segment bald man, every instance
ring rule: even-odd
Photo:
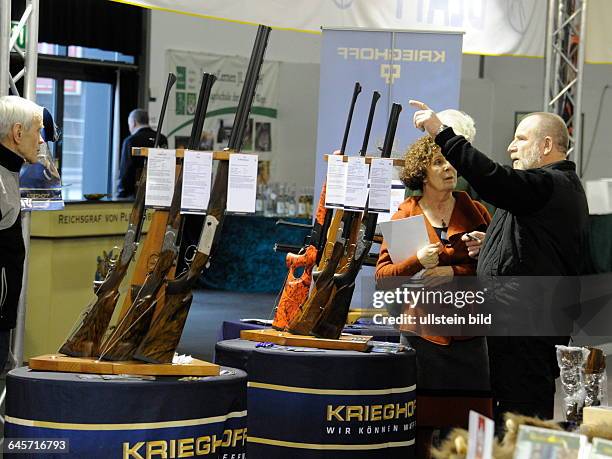
[[[476,149],[463,137],[444,125],[433,111],[422,102],[409,101],[417,109],[413,120],[416,127],[427,131],[441,148],[445,157],[470,184],[482,198],[497,207],[479,254],[477,272],[479,276],[577,276],[580,272],[587,229],[588,209],[585,194],[574,163],[567,159],[568,131],[562,119],[554,114],[540,112],[528,114],[517,127],[514,137],[507,150],[513,167],[498,164]],[[496,416],[499,421],[503,412],[510,411],[552,419],[554,406],[555,379],[558,375],[554,344],[567,344],[569,337],[490,337],[488,341],[493,391],[496,402]]]
[[[131,198],[135,197],[137,184],[144,164],[144,157],[132,156],[132,147],[153,147],[155,142],[156,132],[149,125],[149,119],[148,112],[142,109],[135,109],[128,115],[128,126],[130,134],[123,142],[121,150],[119,182],[118,185],[118,197],[123,198]],[[160,139],[160,148],[167,148],[168,142],[166,137],[163,134]]]

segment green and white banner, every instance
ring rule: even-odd
[[[248,58],[236,56],[225,56],[207,53],[173,50],[167,50],[166,54],[167,70],[176,74],[177,78],[173,99],[169,103],[166,128],[171,148],[186,147],[190,135],[203,73],[212,73],[218,78],[213,86],[199,148],[201,150],[219,150],[227,145],[249,62]],[[279,63],[266,61],[262,67],[241,151],[273,152],[274,144],[274,125],[277,118]]]

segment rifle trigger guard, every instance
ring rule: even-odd
[[[195,258],[197,251],[197,250],[196,246],[192,244],[193,245],[188,246],[185,252],[184,260],[188,266],[191,264]],[[187,255],[190,253],[190,249],[192,251],[191,255]]]

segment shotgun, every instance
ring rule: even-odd
[[[341,271],[346,270],[352,259],[356,248],[355,242],[358,234],[360,212],[343,212],[339,209],[334,216],[334,221],[338,215],[343,214],[336,230],[336,236],[327,262],[317,277],[313,291],[289,325],[289,332],[304,335],[310,334],[333,290],[334,275],[340,266]],[[362,147],[360,155],[365,157],[376,105],[381,95],[376,90],[373,94]],[[333,221],[330,229],[335,227]],[[331,245],[328,239],[327,247]]]
[[[342,220],[344,213],[342,209],[337,209],[334,214],[333,209],[328,209],[327,212],[330,215],[331,220],[328,226],[328,230],[325,236],[325,242],[322,256],[317,264],[317,268],[313,270],[313,279],[317,279],[321,271],[325,269],[326,265],[329,261],[333,251],[334,241]],[[355,84],[352,98],[340,152],[341,155],[344,155],[352,122],[353,113],[357,98],[363,89],[358,81]],[[332,213],[334,218],[331,218]]]
[[[117,264],[96,292],[97,298],[85,311],[81,320],[64,344],[60,347],[59,352],[72,357],[88,357],[97,355],[103,337],[107,329],[120,294],[119,289],[123,279],[137,250],[145,214],[146,168],[145,164],[137,186],[137,192],[130,216],[127,230]],[[170,72],[168,78],[162,105],[154,145],[155,149],[159,146],[164,118],[171,89],[176,81],[176,76]]]
[[[219,241],[227,202],[227,193],[229,166],[229,161],[221,161],[218,166],[204,223],[200,230],[200,235],[195,255],[188,270],[175,279],[167,283],[165,305],[153,322],[148,332],[133,355],[135,359],[153,363],[171,363],[180,339],[193,297],[192,291],[203,271],[207,267]],[[237,110],[227,150],[231,152],[240,152],[245,130],[254,98],[271,28],[260,24],[258,31]]]
[[[333,286],[333,291],[312,331],[314,335],[320,338],[339,339],[346,322],[355,286],[355,280],[365,260],[368,256],[374,237],[377,222],[378,214],[367,211],[362,223],[354,258],[350,262],[346,271],[342,273],[334,275]],[[402,107],[398,104],[393,104],[388,125],[381,157],[389,159],[394,139],[398,120]]]
[[[128,360],[139,344],[150,324],[155,308],[157,295],[164,284],[168,273],[173,266],[178,252],[177,242],[180,231],[181,219],[182,175],[180,166],[175,186],[162,247],[158,258],[152,271],[147,276],[144,283],[137,293],[130,308],[119,322],[116,328],[103,345],[100,355],[101,359],[117,361]],[[214,75],[204,73],[188,148],[192,150],[198,147],[205,116],[213,85],[216,79]]]

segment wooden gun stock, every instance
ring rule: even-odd
[[[164,307],[153,321],[147,334],[133,355],[135,359],[150,363],[171,363],[173,359],[175,351],[178,346],[193,298],[191,291],[185,295],[181,294],[176,295],[169,293],[168,288],[166,289],[166,303]]]
[[[164,284],[167,273],[173,265],[176,254],[175,250],[164,250],[160,255],[153,272],[149,274],[134,303],[122,319],[113,333],[104,345],[99,358],[106,360],[118,361],[129,360],[139,344],[150,324],[155,308],[156,299],[160,289]]]
[[[318,204],[316,214],[316,218],[309,239],[310,244],[304,248],[296,255],[289,253],[286,257],[286,263],[289,270],[280,296],[276,306],[276,310],[272,326],[278,330],[285,330],[298,312],[300,306],[306,301],[312,281],[312,271],[317,261],[322,236],[323,238],[322,230],[325,224],[327,212],[332,212],[325,208],[326,185],[324,183]],[[301,276],[296,276],[296,270],[299,268],[304,268]]]
[[[198,251],[189,270],[178,278],[168,282],[166,289],[166,302],[164,307],[154,319],[137,349],[133,350],[133,358],[150,363],[171,363],[176,349],[179,343],[193,298],[192,290],[208,258]]]
[[[288,254],[286,258],[287,266],[289,270],[277,306],[272,326],[278,330],[285,330],[299,311],[300,305],[302,305],[307,298],[312,280],[312,270],[315,264],[317,256],[317,250],[313,245],[309,245],[304,252],[297,255],[292,254]],[[300,276],[296,276],[296,270],[303,267],[303,271]]]
[[[321,314],[312,330],[312,334],[320,338],[339,339],[347,319],[355,286],[355,280],[359,272],[365,258],[368,254],[372,244],[372,241],[366,241],[362,239],[356,252],[356,256],[345,272],[334,276],[334,286],[333,291]]]
[[[344,251],[344,245],[345,241],[339,237],[334,246],[332,254],[326,267],[320,274],[316,282],[312,291],[304,304],[300,306],[299,312],[291,322],[288,328],[291,333],[303,335],[309,335],[331,294],[333,289],[335,271]]]
[[[67,340],[60,348],[59,352],[66,355],[74,357],[88,357],[96,355],[99,351],[100,344],[113,314],[115,306],[120,295],[119,288],[128,266],[127,264],[122,266],[117,266],[110,275],[106,282],[102,285],[97,293],[97,298],[84,314],[85,314],[79,327]]]

